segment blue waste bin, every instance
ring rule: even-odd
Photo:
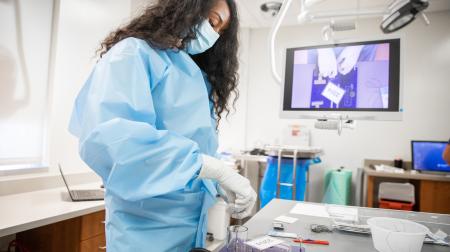
[[[267,165],[261,184],[260,193],[261,209],[274,198],[276,198],[277,188],[278,159],[279,158],[275,156],[268,156]],[[296,185],[296,200],[303,201],[305,199],[307,172],[310,164],[320,163],[320,158],[309,159],[301,158],[297,158]],[[283,157],[281,161],[280,182],[280,199],[285,199],[292,200],[292,186],[287,185],[283,185],[283,183],[292,184],[293,180],[293,158],[289,158]]]

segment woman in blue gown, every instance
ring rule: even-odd
[[[101,177],[105,185],[106,227],[107,250],[111,252],[120,251],[188,251],[192,248],[204,246],[207,210],[214,203],[217,185],[236,195],[236,200],[230,207],[233,217],[242,218],[248,215],[256,200],[256,196],[248,180],[216,158],[217,142],[216,128],[224,112],[228,112],[230,94],[236,93],[237,79],[238,22],[236,6],[233,0],[162,0],[148,8],[138,17],[110,34],[101,45],[100,58],[80,92],[75,102],[69,129],[79,140],[79,153],[84,162]]]

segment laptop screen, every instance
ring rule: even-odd
[[[68,192],[71,199],[73,200],[72,193],[66,180],[64,175],[60,164],[58,164],[58,167],[61,174],[63,180]]]
[[[411,141],[412,151],[412,163],[413,169],[423,171],[431,171],[446,172],[450,172],[450,167],[443,158],[443,153],[446,146],[449,142],[424,141]]]

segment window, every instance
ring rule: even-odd
[[[5,171],[21,168],[39,167],[45,163],[44,157],[45,147],[47,99],[48,95],[48,79],[52,26],[53,0],[44,0],[40,1],[30,0],[8,0],[0,2],[0,174]]]

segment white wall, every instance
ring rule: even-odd
[[[131,12],[132,16],[135,16],[140,14],[145,8],[146,7],[156,2],[158,0],[131,0]]]
[[[72,109],[75,98],[87,78],[90,71],[96,60],[95,56],[95,52],[98,48],[101,41],[115,28],[128,20],[131,12],[129,0],[116,1],[104,0],[61,0],[60,13],[60,18],[58,30],[56,53],[56,58],[52,96],[51,116],[50,123],[50,169],[54,171],[57,164],[61,163],[64,168],[70,172],[75,172],[86,171],[89,169],[81,160],[78,155],[78,141],[67,130]]]
[[[246,143],[246,138],[247,104],[248,98],[247,85],[249,78],[248,72],[250,68],[249,66],[250,56],[249,51],[250,53],[250,29],[240,29],[239,40],[240,45],[239,50],[239,83],[238,85],[239,97],[235,104],[234,109],[232,103],[231,99],[230,104],[231,111],[227,118],[224,114],[220,123],[219,132],[219,151],[233,151],[245,149]]]
[[[312,201],[321,201],[323,171],[327,168],[336,168],[342,166],[352,169],[360,168],[364,158],[392,159],[399,157],[410,161],[410,139],[448,140],[450,136],[450,84],[448,74],[450,67],[450,11],[428,15],[432,24],[426,27],[420,19],[396,34],[401,37],[404,55],[403,60],[404,108],[403,121],[397,122],[370,122],[358,121],[356,130],[346,131],[339,137],[335,131],[312,130],[312,145],[324,147],[325,153],[322,164],[312,167],[312,173],[310,193]],[[290,123],[300,123],[313,128],[313,120],[284,120],[279,118],[280,88],[273,80],[271,76],[267,46],[268,29],[253,29],[250,34],[250,39],[248,73],[249,77],[248,88],[246,137],[247,147],[251,148],[258,140],[267,143],[275,143],[283,127]],[[284,48],[322,43],[320,32],[322,25],[313,25],[282,28],[278,37],[277,44],[278,66],[281,71],[281,56]],[[371,19],[358,22],[358,30],[349,35],[354,39],[359,40],[385,38],[379,28],[379,19]]]

